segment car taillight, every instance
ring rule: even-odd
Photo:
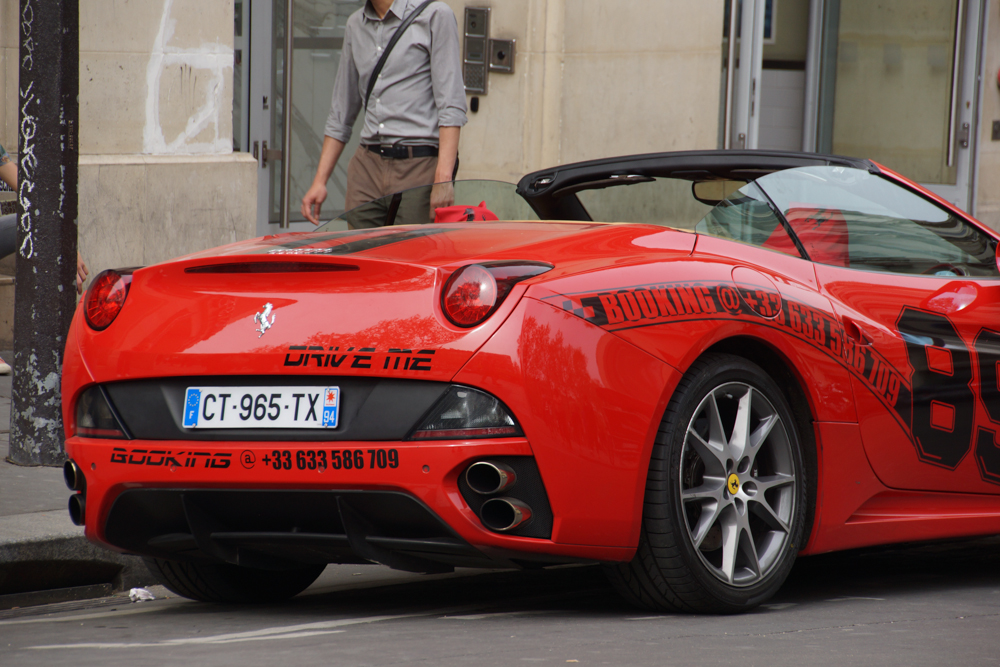
[[[121,310],[128,293],[132,278],[131,272],[127,272],[116,270],[106,270],[97,276],[88,290],[85,299],[84,308],[85,318],[89,326],[95,330],[100,331],[106,329],[114,320]]]
[[[489,438],[522,436],[523,433],[510,412],[499,399],[485,392],[468,387],[456,385],[437,403],[428,416],[410,436],[412,440]]]
[[[462,327],[471,327],[486,319],[498,302],[498,292],[496,280],[483,266],[471,265],[460,269],[452,278],[444,290],[444,310],[449,319],[455,324]]]
[[[453,324],[466,328],[475,326],[484,321],[497,310],[516,283],[553,269],[551,265],[538,262],[516,261],[508,261],[468,265],[459,269],[449,278],[442,293],[442,308],[445,314]]]
[[[77,401],[76,408],[76,427],[75,431],[78,436],[117,439],[125,439],[129,437],[114,411],[103,389],[99,386],[92,386],[83,392]]]

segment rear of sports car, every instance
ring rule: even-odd
[[[307,587],[328,563],[375,562],[414,572],[442,572],[457,566],[515,567],[587,560],[628,561],[636,549],[646,461],[665,401],[678,378],[676,371],[572,313],[529,296],[530,289],[552,278],[594,269],[598,258],[653,230],[577,223],[502,223],[487,225],[446,225],[268,237],[142,269],[104,272],[95,280],[73,320],[65,354],[63,394],[71,516],[92,540],[119,551],[143,555],[162,582],[181,595],[203,600],[234,601],[285,598]],[[680,233],[658,253],[680,257],[690,251],[690,236]]]

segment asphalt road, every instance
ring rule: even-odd
[[[281,606],[239,607],[199,604],[174,597],[133,604],[122,598],[0,613],[0,662],[4,667],[52,665],[279,665],[436,665],[723,665],[737,667],[795,665],[1000,665],[1000,538],[973,542],[838,554],[801,559],[778,597],[752,614],[724,617],[656,614],[632,608],[621,602],[595,566],[526,572],[464,572],[427,578],[398,573],[376,566],[331,566],[308,592]]]

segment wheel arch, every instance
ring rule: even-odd
[[[800,439],[807,478],[807,503],[805,528],[803,534],[805,541],[799,548],[805,548],[812,534],[817,508],[819,477],[820,443],[816,437],[814,425],[816,416],[803,379],[789,359],[778,350],[762,340],[747,336],[738,336],[720,341],[706,349],[698,358],[715,353],[724,353],[743,358],[757,365],[774,380],[792,409]]]

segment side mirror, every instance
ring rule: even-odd
[[[694,182],[692,186],[692,192],[695,199],[704,204],[714,206],[720,203],[742,187],[747,183],[742,181],[718,180],[712,180],[710,181],[704,181]]]

